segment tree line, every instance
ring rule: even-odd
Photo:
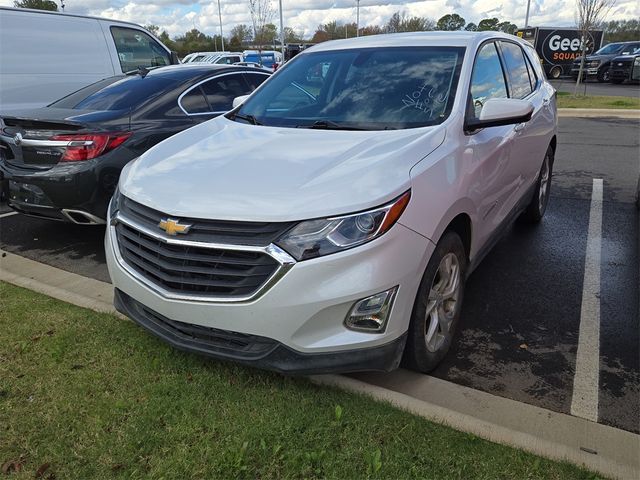
[[[359,30],[360,36],[390,33],[440,30],[445,31],[499,31],[514,34],[518,27],[513,23],[493,17],[482,19],[478,23],[468,22],[457,13],[447,14],[436,20],[426,17],[409,16],[404,12],[396,11],[384,25],[362,25]],[[225,50],[241,51],[249,47],[275,47],[279,38],[279,31],[275,24],[255,22],[253,18],[261,16],[252,14],[253,25],[239,24],[233,27],[224,39]],[[218,35],[208,35],[195,28],[173,38],[163,29],[155,25],[146,25],[146,28],[159,38],[165,45],[182,56],[194,51],[216,51],[222,49],[222,38]],[[300,43],[304,42],[317,43],[330,40],[356,37],[356,22],[346,23],[333,21],[318,26],[310,38],[304,38],[302,34],[289,27],[284,28],[285,43]],[[595,27],[604,29],[604,39],[605,43],[636,40],[640,39],[640,19],[605,21]],[[15,7],[58,11],[58,4],[51,0],[21,0],[13,2]],[[262,14],[263,19],[269,19],[272,14]]]

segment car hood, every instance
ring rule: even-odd
[[[155,146],[125,168],[121,176],[120,191],[133,200],[168,214],[183,217],[254,221],[291,221],[350,213],[383,204],[410,188],[410,168],[444,142],[445,130],[443,126],[414,129],[381,131],[344,131],[303,129],[257,126],[234,122],[222,116],[184,131]]]

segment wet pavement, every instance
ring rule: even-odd
[[[458,335],[450,354],[432,375],[446,380],[559,412],[570,413],[579,331],[589,212],[593,178],[604,179],[600,312],[600,371],[599,422],[635,432],[639,432],[640,404],[639,266],[639,213],[634,204],[636,186],[640,169],[638,120],[562,118],[560,122],[559,145],[555,163],[551,201],[545,218],[539,226],[532,227],[516,223],[469,279]],[[79,274],[108,282],[102,246],[104,227],[82,227],[14,215],[0,219],[0,248]],[[7,207],[0,204],[0,217]]]

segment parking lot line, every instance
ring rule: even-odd
[[[600,267],[601,257],[602,223],[603,179],[593,179],[592,194],[588,230],[580,321],[578,345],[571,406],[571,414],[597,423],[598,417],[600,345]]]
[[[1,214],[0,213],[0,218],[3,218],[8,217],[14,215],[15,215],[19,212],[12,211],[7,213]]]

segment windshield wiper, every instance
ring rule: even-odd
[[[297,125],[296,128],[320,129],[333,130],[366,130],[368,129],[358,127],[341,124],[330,120],[319,120],[312,123],[314,124]]]
[[[229,118],[232,120],[238,119],[246,121],[254,125],[262,125],[253,115],[249,114],[247,114],[233,113]]]

